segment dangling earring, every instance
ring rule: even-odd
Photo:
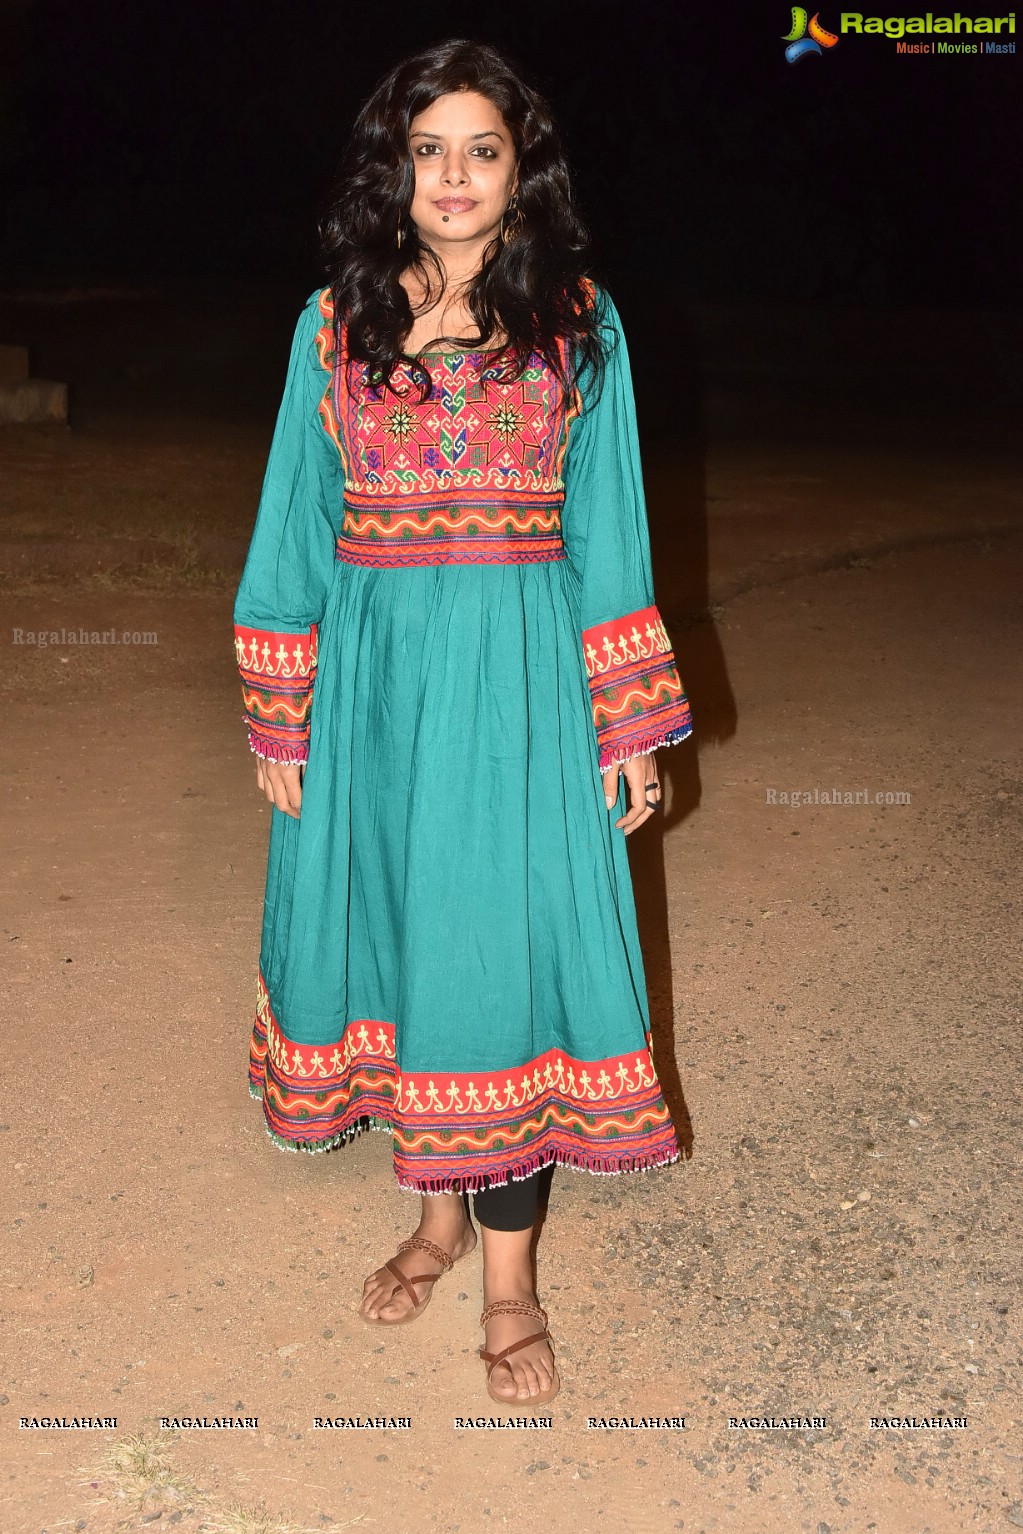
[[[399,214],[397,225],[397,247],[400,251],[402,247],[404,235],[403,234],[402,221]]]
[[[503,244],[508,244],[518,238],[524,221],[522,211],[517,201],[517,197],[513,196],[502,215],[500,227],[500,236]],[[514,219],[506,229],[505,220],[509,212],[514,213]]]

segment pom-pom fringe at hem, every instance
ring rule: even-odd
[[[571,1170],[601,1176],[612,1176],[644,1171],[679,1162],[682,1158],[678,1149],[651,1155],[638,1155],[617,1159],[588,1152],[556,1151],[550,1154],[539,1153],[506,1169],[505,1183],[492,1182],[490,1186],[504,1186],[513,1181],[522,1181],[551,1165],[567,1167]],[[284,1139],[263,1122],[266,1134],[278,1149],[291,1152],[325,1153],[346,1145],[367,1131],[394,1132],[391,1121],[368,1116],[356,1121],[347,1129],[319,1143],[297,1142]],[[482,1173],[476,1176],[469,1175],[407,1180],[397,1177],[400,1190],[422,1195],[456,1192],[471,1193],[482,1190],[491,1174]],[[262,1091],[249,1085],[250,1096],[262,1103]]]
[[[639,755],[648,754],[661,747],[674,745],[687,739],[692,733],[692,724],[688,723],[685,727],[665,733],[652,735],[635,743],[630,743],[629,747],[616,752],[613,746],[601,749],[599,762],[601,773],[612,766],[621,765]]]
[[[261,759],[274,761],[283,764],[292,764],[305,765],[308,760],[308,744],[282,745],[275,742],[267,742],[249,733],[249,745],[251,752]]]

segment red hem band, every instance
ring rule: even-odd
[[[491,1071],[402,1073],[395,1060],[393,1025],[379,1020],[352,1020],[334,1045],[299,1045],[285,1037],[275,1019],[264,979],[260,974],[249,1064],[250,1092],[262,1100],[266,1126],[275,1142],[287,1148],[320,1151],[339,1146],[362,1128],[390,1126],[394,1136],[394,1159],[399,1186],[424,1192],[471,1191],[484,1183],[523,1177],[552,1162],[609,1175],[659,1166],[679,1158],[678,1141],[660,1089],[649,1047],[595,1062],[577,1061],[555,1048],[518,1067]]]

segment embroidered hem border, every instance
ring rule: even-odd
[[[663,746],[682,742],[692,731],[691,709],[679,675],[670,641],[656,604],[584,630],[582,636],[601,771]]]
[[[523,1179],[551,1162],[606,1175],[642,1170],[679,1160],[679,1146],[654,1069],[648,1039],[644,1050],[594,1062],[577,1062],[555,1048],[520,1067],[498,1072],[401,1072],[395,1061],[393,1024],[361,1019],[348,1024],[336,1045],[298,1045],[284,1036],[274,1017],[263,974],[259,974],[256,1015],[250,1042],[249,1091],[262,1102],[267,1132],[280,1149],[326,1152],[347,1142],[365,1129],[391,1129],[394,1139],[394,1159],[399,1187],[416,1192],[476,1191],[488,1178],[491,1184]]]

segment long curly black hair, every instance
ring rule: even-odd
[[[520,376],[533,352],[554,370],[564,388],[571,389],[588,366],[600,377],[605,355],[599,321],[586,286],[589,234],[572,202],[570,178],[560,139],[546,102],[525,84],[503,55],[487,43],[452,38],[403,59],[382,79],[360,111],[318,226],[323,266],[333,294],[336,344],[345,322],[348,358],[368,364],[368,384],[393,389],[392,376],[398,364],[410,365],[427,398],[432,387],[428,369],[402,349],[415,320],[409,297],[398,277],[414,265],[428,289],[423,308],[430,308],[443,287],[443,271],[434,253],[420,241],[409,214],[416,179],[409,138],[411,121],[443,94],[473,90],[493,102],[513,137],[518,169],[517,202],[522,214],[514,241],[493,240],[465,297],[479,335],[443,338],[469,351],[502,330],[507,341],[488,361],[487,375],[507,381]],[[571,376],[566,376],[558,341],[567,341]],[[400,249],[395,236],[400,222],[404,233]]]

